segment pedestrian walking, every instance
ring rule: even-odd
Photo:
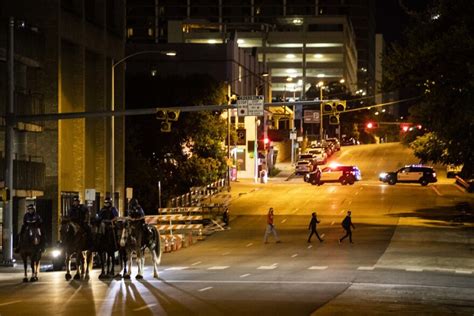
[[[351,212],[349,209],[346,216],[342,222],[342,226],[346,233],[343,237],[339,239],[339,245],[345,238],[349,237],[349,240],[351,244],[353,244],[352,237],[352,233],[351,228],[354,229],[355,229],[355,227],[352,223],[351,216]]]
[[[312,235],[315,234],[319,241],[323,243],[323,239],[321,239],[318,233],[316,228],[317,226],[320,222],[317,218],[317,213],[313,211],[311,220],[309,224],[308,230],[310,230],[310,234],[307,242],[310,244]]]
[[[265,244],[268,243],[268,237],[270,234],[271,233],[273,234],[276,240],[276,243],[280,243],[281,242],[278,235],[274,225],[274,217],[273,208],[270,208],[267,215],[267,225],[264,237],[264,242]]]

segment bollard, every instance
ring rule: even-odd
[[[202,234],[202,229],[199,229],[198,240],[201,241],[205,239],[205,238]]]

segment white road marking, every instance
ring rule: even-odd
[[[307,249],[308,247],[308,249],[312,248],[312,245],[308,245]]]
[[[223,270],[229,268],[229,266],[212,266],[214,267],[209,267],[208,270]]]
[[[464,193],[466,193],[466,191],[458,186],[459,185],[453,184],[453,186],[461,192]]]
[[[165,269],[165,271],[169,271],[184,270],[189,268],[184,266],[179,266],[177,267],[172,267]]]
[[[198,261],[194,263],[191,265],[193,266],[197,265],[203,262],[199,261]]]
[[[245,246],[248,247],[249,247],[253,245],[253,243],[249,243]]]
[[[261,266],[256,269],[263,270],[271,270],[277,268],[277,265],[279,264],[275,263],[274,264],[267,266]]]
[[[286,222],[288,220],[286,218],[281,221],[282,224]]]
[[[298,256],[298,254],[294,254],[290,257],[294,258]]]
[[[352,200],[351,199],[348,203],[348,205],[351,205],[352,204]]]
[[[139,308],[134,309],[133,311],[139,311],[147,309],[151,309],[150,308],[155,306],[158,304],[154,303],[153,304],[149,304],[141,307]]]
[[[462,274],[472,274],[472,271],[466,270],[455,270],[455,273]]]
[[[311,270],[324,270],[328,268],[328,266],[312,266],[307,269]]]
[[[16,301],[7,302],[3,303],[0,303],[0,306],[3,306],[10,305],[22,302],[22,300],[18,300]]]
[[[339,213],[341,214],[344,213],[345,210],[341,210]]]
[[[230,254],[230,252],[228,251],[223,253],[224,256]]]
[[[374,267],[373,266],[369,267],[371,266],[361,266],[357,268],[357,270],[366,271],[370,271],[374,270]]]
[[[240,275],[240,278],[244,278],[249,276],[251,275],[247,273],[247,274]]]
[[[424,270],[421,268],[406,268],[405,270],[409,272],[421,272]]]
[[[442,196],[444,195],[440,193],[436,186],[430,186],[433,191],[435,191],[435,192],[438,196]]]
[[[201,289],[197,290],[200,292],[203,292],[211,289],[214,287],[206,287]]]
[[[332,220],[331,225],[334,225],[335,223],[335,221],[333,221]]]
[[[325,234],[323,234],[325,233],[321,234],[321,238],[324,238]]]
[[[358,191],[354,193],[354,195],[358,195],[359,193],[359,191]]]

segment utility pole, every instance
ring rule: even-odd
[[[14,124],[13,120],[14,112],[14,31],[15,21],[13,17],[10,17],[8,27],[8,43],[7,62],[8,84],[8,104],[6,112],[5,145],[5,182],[6,186],[10,192],[10,195],[4,206],[3,217],[3,241],[2,239],[3,258],[2,265],[7,266],[13,266],[14,262],[13,255],[13,226],[12,222],[14,189],[13,186],[13,171],[14,163],[13,159],[14,141]]]

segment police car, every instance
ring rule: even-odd
[[[437,182],[436,173],[432,167],[421,165],[408,165],[398,170],[393,172],[384,172],[379,175],[379,180],[383,182],[391,185],[395,185],[397,183],[419,183],[423,186],[433,183]]]
[[[344,185],[353,185],[357,181],[361,181],[361,172],[357,166],[344,165],[332,164],[326,167],[321,170],[320,174],[314,173],[307,174],[304,180],[314,185],[315,184],[321,185],[325,183],[329,183],[338,182]]]

